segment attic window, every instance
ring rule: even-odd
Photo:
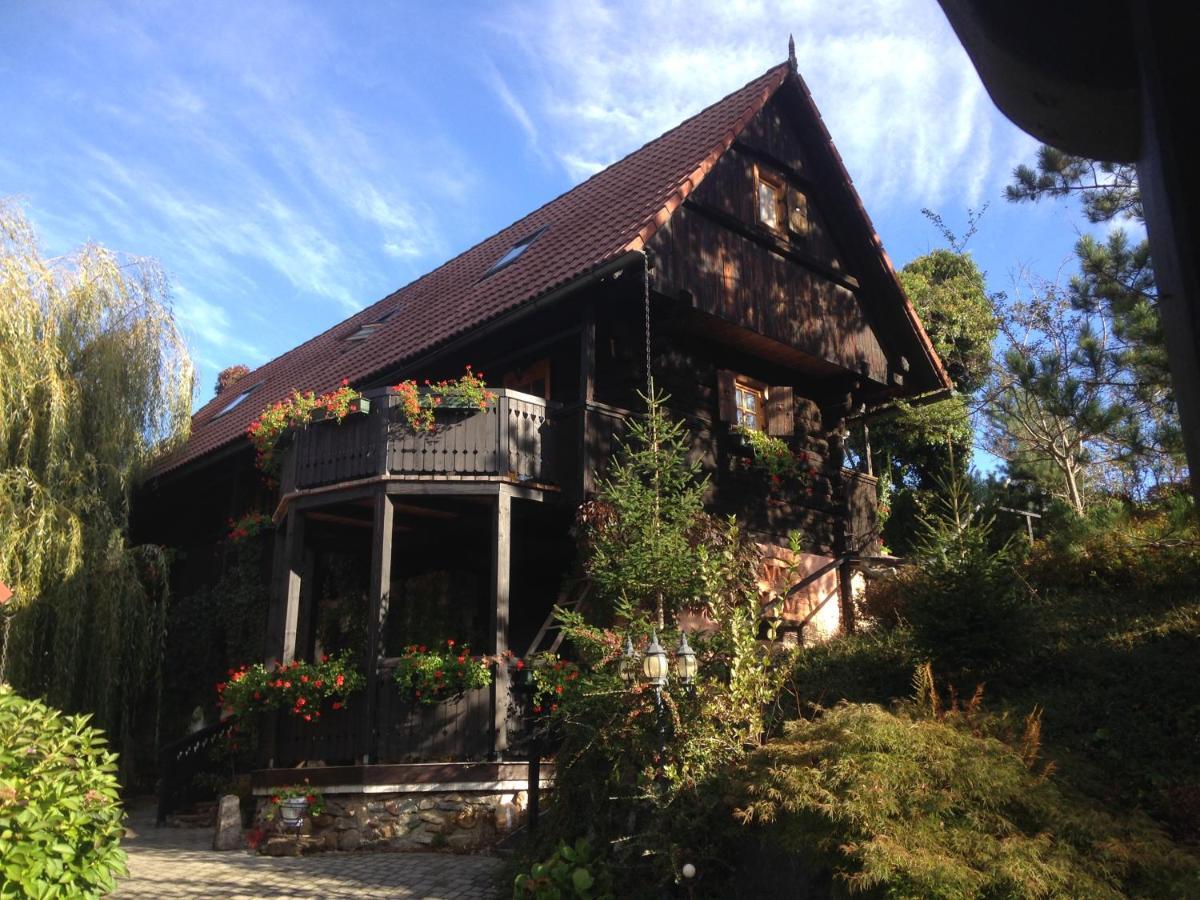
[[[787,191],[783,179],[777,174],[757,166],[755,166],[755,186],[758,223],[776,232],[782,231],[785,216]]]
[[[364,340],[373,334],[381,327],[381,323],[370,323],[360,327],[357,331],[349,335],[346,339],[352,341],[360,341]]]
[[[394,306],[372,322],[363,325],[351,334],[347,336],[346,340],[355,341],[361,341],[366,339],[379,330],[383,323],[384,323],[396,314],[399,308]]]
[[[230,412],[237,407],[254,391],[262,385],[265,381],[260,381],[241,392],[220,410],[213,418],[213,420],[221,417]]]
[[[513,246],[484,273],[483,278],[486,278],[503,268],[515,262],[549,227],[548,225],[540,228]]]

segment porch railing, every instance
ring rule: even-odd
[[[318,721],[304,721],[287,713],[279,714],[273,756],[276,766],[293,766],[305,760],[321,760],[330,764],[355,762],[365,750],[374,762],[393,763],[483,760],[490,750],[491,707],[489,688],[468,691],[460,697],[425,705],[403,696],[395,684],[385,677],[379,683],[379,699],[370,742],[363,740],[365,694],[352,695],[349,705],[335,711],[327,702]]]
[[[496,399],[487,409],[442,407],[435,411],[436,429],[430,433],[416,432],[408,423],[398,397],[386,391],[369,391],[370,409],[368,415],[351,415],[340,423],[318,423],[297,433],[291,450],[292,482],[296,488],[307,488],[387,474],[400,478],[440,480],[510,480],[523,483],[556,484],[554,404],[532,395],[503,389],[495,391]]]

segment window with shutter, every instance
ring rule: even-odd
[[[769,434],[776,436],[791,436],[795,433],[794,416],[794,394],[792,386],[780,386],[772,385],[767,392],[766,413],[767,425],[766,429]]]
[[[772,416],[770,402],[771,391],[765,383],[729,370],[718,370],[718,395],[720,419],[730,424],[761,431],[768,431]],[[790,393],[786,406],[790,410]],[[790,388],[783,388],[785,392],[790,392]],[[777,412],[776,419],[781,415]]]
[[[755,165],[755,198],[758,223],[773,231],[782,233],[785,223],[787,203],[786,204],[787,190],[781,175]]]
[[[764,392],[756,389],[741,381],[735,381],[735,424],[755,430],[765,430],[764,415]]]

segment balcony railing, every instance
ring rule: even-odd
[[[340,423],[320,422],[296,433],[285,470],[284,489],[308,488],[384,475],[404,480],[508,481],[532,484],[555,484],[555,428],[552,412],[555,406],[538,397],[509,390],[496,390],[496,400],[487,409],[439,407],[435,413],[436,428],[432,433],[417,432],[407,423],[398,397],[384,391],[369,392],[370,410],[367,415],[351,415]]]

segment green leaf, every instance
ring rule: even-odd
[[[578,893],[583,894],[589,890],[594,884],[594,879],[590,872],[586,868],[580,867],[574,870],[572,874],[572,882],[575,889]]]

